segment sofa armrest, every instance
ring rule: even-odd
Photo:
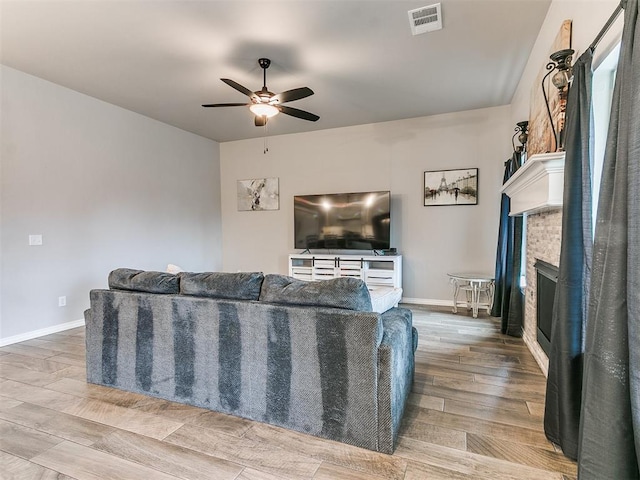
[[[412,327],[412,314],[410,310],[402,308],[394,308],[381,315],[383,326],[383,338],[378,350],[378,433],[379,450],[386,453],[393,453],[402,417],[407,399],[410,393],[413,381],[415,364],[414,355],[414,345],[417,341],[417,332]]]

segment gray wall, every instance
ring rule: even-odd
[[[219,147],[217,143],[9,68],[2,66],[1,185],[0,247],[1,251],[0,340],[81,319],[88,304],[88,290],[106,286],[107,272],[118,267],[164,270],[169,262],[190,270],[216,270],[221,268],[221,243]],[[28,246],[28,234],[43,234],[43,246]],[[58,296],[67,296],[67,307],[58,307]]]
[[[405,298],[436,304],[452,303],[446,273],[453,271],[494,271],[503,164],[511,152],[511,137],[514,125],[510,125],[510,108],[506,106],[457,113],[268,138],[269,152],[263,155],[263,139],[221,143],[223,266],[226,271],[247,270],[287,273],[288,254],[293,253],[293,196],[299,194],[332,193],[377,190],[390,190],[392,194],[392,244],[403,256],[403,285]],[[423,171],[479,167],[479,204],[474,206],[423,207]],[[236,180],[278,176],[280,183],[280,207],[279,211],[237,212]],[[276,117],[273,121],[299,121],[294,119]]]

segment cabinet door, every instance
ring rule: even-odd
[[[342,277],[348,277],[362,279],[364,280],[363,273],[363,263],[362,259],[344,259],[340,258],[339,263],[339,270],[338,274]]]
[[[394,286],[396,282],[396,277],[399,272],[395,269],[397,268],[395,262],[391,260],[386,261],[384,260],[373,260],[368,262],[365,278],[366,284],[379,285]]]
[[[315,258],[313,265],[313,280],[324,280],[334,278],[336,275],[336,263],[337,263],[335,258],[327,259],[319,259]]]
[[[301,257],[289,257],[289,276],[298,279],[308,281],[312,281],[312,264],[313,262],[311,258]]]

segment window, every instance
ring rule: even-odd
[[[524,292],[526,288],[527,259],[526,250],[527,252],[527,213],[523,214],[522,227],[522,238],[521,255],[520,278],[519,285],[522,292]]]
[[[592,86],[592,107],[594,126],[594,135],[592,161],[592,208],[593,228],[595,230],[595,220],[598,206],[598,202],[601,179],[612,101],[613,92],[620,48],[619,42],[604,58],[594,71]]]

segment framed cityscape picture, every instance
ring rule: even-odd
[[[262,178],[237,181],[237,199],[238,211],[254,211],[275,210],[279,210],[279,182],[277,177],[275,178]]]
[[[474,205],[478,203],[478,168],[467,168],[467,169],[424,171],[424,206]]]

